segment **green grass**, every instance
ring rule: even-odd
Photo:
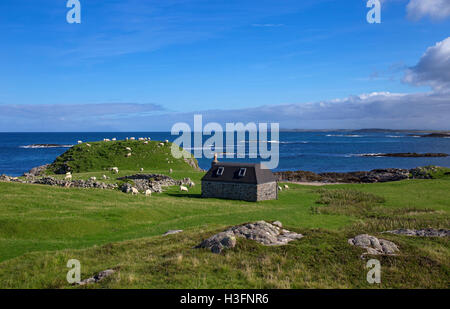
[[[188,193],[180,193],[176,187],[150,197],[126,195],[118,191],[66,188],[8,183],[0,184],[0,288],[73,288],[65,282],[67,260],[74,258],[81,260],[83,279],[109,267],[118,270],[111,278],[88,288],[102,287],[109,288],[371,288],[375,287],[398,288],[447,288],[450,277],[450,253],[448,239],[411,238],[379,233],[388,229],[404,227],[448,227],[449,220],[450,182],[446,179],[405,181],[392,183],[339,185],[318,188],[290,184],[291,189],[280,192],[280,200],[255,203],[199,198],[201,172],[174,171],[174,178],[190,177],[198,184]],[[265,247],[254,242],[240,239],[236,248],[217,256],[203,249],[193,249],[201,240],[229,226],[257,220],[280,220],[287,228],[304,234],[305,238],[280,247]],[[346,239],[365,232],[394,241],[400,246],[401,254],[395,257],[379,257],[382,265],[382,285],[370,286],[366,281],[365,261],[361,260],[362,249],[349,246]],[[160,235],[170,229],[184,229],[183,233],[166,237]],[[84,173],[74,177],[89,177],[93,173]]]
[[[60,156],[49,166],[48,173],[61,173],[60,171],[69,168],[73,173],[77,173],[99,171],[105,171],[112,167],[117,167],[121,170],[130,170],[139,171],[141,167],[146,170],[157,169],[171,169],[184,170],[188,171],[193,169],[183,158],[177,159],[172,156],[171,151],[172,143],[166,143],[162,146],[159,141],[152,141],[146,144],[142,141],[122,140],[121,141],[99,142],[92,142],[75,145]],[[196,159],[189,153],[189,157],[197,164]],[[127,157],[127,153],[131,153],[131,157]],[[131,151],[127,150],[129,147]]]
[[[82,278],[89,277],[105,269],[112,268],[117,270],[114,275],[99,283],[84,288],[377,288],[448,288],[450,280],[450,251],[448,238],[416,238],[380,233],[395,228],[450,228],[450,178],[447,170],[439,169],[431,180],[410,180],[389,183],[332,185],[320,188],[290,184],[290,189],[280,192],[278,200],[255,203],[238,201],[200,198],[201,189],[200,180],[204,173],[193,168],[185,162],[171,157],[169,145],[161,146],[156,142],[147,145],[139,141],[94,143],[77,145],[58,158],[50,169],[50,174],[66,163],[74,172],[73,179],[81,179],[110,177],[104,182],[117,183],[117,178],[135,173],[144,167],[144,173],[169,174],[169,169],[173,169],[172,177],[179,179],[190,177],[197,185],[186,194],[175,187],[166,188],[165,192],[148,197],[125,194],[117,190],[66,188],[15,183],[0,183],[0,288],[75,288],[66,282],[68,259],[78,259],[82,266]],[[286,228],[304,234],[304,238],[284,246],[266,247],[249,240],[238,239],[237,247],[217,255],[203,249],[192,249],[202,240],[230,226],[259,220],[281,221]],[[368,233],[394,241],[401,249],[399,256],[379,257],[382,267],[382,285],[369,285],[366,280],[365,260],[359,258],[365,250],[348,245],[347,239],[362,233]],[[183,233],[166,237],[160,236],[170,229],[183,229]],[[125,146],[132,148],[133,157],[125,158]],[[117,175],[106,170],[113,166],[118,166],[121,172]],[[61,179],[65,175],[52,175]]]

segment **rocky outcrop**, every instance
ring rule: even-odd
[[[111,269],[110,269],[103,271],[94,276],[84,280],[78,283],[78,285],[85,285],[93,283],[97,283],[106,278],[110,276],[115,273],[115,271]]]
[[[429,138],[450,138],[450,133],[430,133],[432,134],[420,135],[420,137]]]
[[[396,244],[390,241],[383,239],[379,239],[373,236],[366,234],[362,234],[348,240],[348,244],[356,246],[366,249],[366,254],[373,255],[395,255],[399,250]]]
[[[364,154],[360,156],[367,157],[448,157],[449,155],[445,153],[379,153],[375,154]]]
[[[281,222],[277,221],[272,224],[262,221],[232,227],[223,232],[216,234],[200,243],[196,248],[205,248],[209,249],[214,253],[220,253],[222,250],[227,249],[234,248],[236,244],[236,238],[239,237],[253,240],[259,243],[267,246],[280,245],[285,245],[289,242],[294,240],[303,238],[303,235],[286,230],[281,227],[282,226]]]
[[[33,177],[42,176],[46,170],[49,165],[50,164],[45,164],[47,165],[44,165],[32,168],[28,173],[24,173],[24,175],[22,176],[29,177]]]
[[[388,233],[400,235],[410,236],[429,237],[446,237],[450,236],[450,230],[448,229],[436,229],[429,228],[425,229],[418,230],[410,229],[399,229],[385,232]]]
[[[118,178],[118,180],[131,180],[137,190],[141,192],[145,192],[149,189],[151,192],[162,193],[163,191],[163,187],[171,186],[192,185],[193,183],[190,178],[185,178],[181,180],[176,180],[168,176],[160,174],[137,174]],[[125,184],[121,186],[123,187],[122,191],[127,190],[129,184]]]
[[[108,184],[94,180],[73,180],[75,181],[58,179],[49,176],[29,181],[25,181],[25,183],[38,184],[54,186],[65,187],[88,188],[111,189],[117,188],[117,184]]]
[[[433,178],[432,174],[438,171],[439,167],[435,166],[429,166],[427,167],[420,167],[408,170],[408,169],[389,168],[385,169],[377,169],[369,171],[362,171],[342,173],[331,172],[327,173],[321,173],[317,174],[309,171],[286,171],[274,173],[278,181],[299,182],[312,182],[335,183],[367,183],[384,182],[397,181],[407,179],[431,179]]]

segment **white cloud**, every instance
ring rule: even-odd
[[[136,110],[123,106],[112,106],[108,104],[98,104],[94,110],[90,110],[87,105],[79,105],[74,111],[74,115],[82,115],[93,111],[93,115],[87,118],[75,117],[69,112],[73,109],[66,109],[62,106],[54,106],[55,112],[49,112],[50,107],[42,109],[40,105],[29,105],[25,107],[0,105],[0,131],[145,131],[170,130],[173,124],[177,122],[186,122],[192,124],[194,114],[198,113],[203,115],[204,122],[217,122],[223,124],[227,122],[278,122],[282,128],[323,129],[346,128],[355,129],[359,128],[376,127],[399,129],[450,129],[448,119],[450,112],[450,93],[425,93],[403,94],[384,92],[375,92],[344,98],[325,101],[261,106],[253,108],[246,108],[230,110],[206,110],[195,112],[178,113],[163,111],[151,112],[156,107],[148,106],[148,112],[143,106]],[[107,117],[100,111],[110,111]],[[8,114],[8,108],[17,112]]]
[[[431,17],[433,19],[443,19],[450,16],[450,0],[410,0],[407,6],[408,17],[417,20],[427,16]]]
[[[416,66],[407,69],[404,79],[405,82],[420,86],[425,85],[429,85],[436,91],[450,91],[450,36],[444,40],[431,47],[429,47]]]

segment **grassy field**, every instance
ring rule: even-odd
[[[150,197],[127,195],[117,191],[105,191],[93,189],[58,188],[46,186],[0,183],[0,288],[72,288],[65,280],[67,260],[75,258],[81,261],[83,279],[109,267],[119,270],[111,278],[91,287],[126,288],[372,288],[365,280],[365,262],[359,258],[363,250],[347,245],[347,238],[366,231],[377,236],[387,229],[403,227],[449,227],[449,179],[436,180],[419,180],[380,184],[334,185],[322,189],[291,184],[289,190],[281,192],[279,200],[256,203],[199,198],[200,185],[189,193],[180,193],[177,188],[171,188],[164,193]],[[382,271],[382,287],[448,288],[450,276],[450,253],[448,239],[414,238],[384,234],[384,238],[394,241],[401,247],[401,255],[394,257],[381,257]],[[236,248],[217,256],[205,250],[193,249],[201,240],[228,226],[257,220],[280,220],[287,228],[304,234],[305,238],[281,247],[265,247],[251,241],[239,240]],[[183,233],[166,237],[160,235],[170,229],[184,229]],[[190,172],[189,176],[198,183],[202,173]]]
[[[68,284],[66,279],[68,259],[78,259],[81,263],[82,278],[90,277],[100,271],[111,268],[117,270],[112,276],[99,283],[83,288],[449,288],[450,276],[450,248],[448,238],[416,238],[380,233],[387,230],[399,228],[450,228],[450,176],[442,173],[432,180],[410,180],[389,183],[334,185],[317,187],[289,184],[290,188],[279,193],[279,200],[256,203],[200,198],[202,172],[190,170],[184,166],[170,175],[178,180],[189,176],[197,185],[187,193],[181,193],[177,187],[167,188],[166,192],[146,197],[142,195],[134,196],[113,190],[66,188],[0,182],[0,288],[78,288]],[[206,250],[192,248],[204,239],[230,226],[258,220],[281,221],[286,228],[304,234],[304,238],[290,243],[286,246],[266,247],[252,241],[239,239],[236,248],[216,255]],[[365,250],[348,245],[347,239],[361,233],[367,233],[393,241],[400,246],[401,253],[397,256],[378,256],[382,266],[382,284],[370,285],[366,280],[365,260],[359,258]],[[74,174],[75,179],[99,178],[106,171],[100,170]],[[136,173],[135,169],[121,170],[119,175],[108,174],[112,183],[115,177]],[[168,167],[164,165],[161,169],[152,169],[149,164],[145,171],[168,174]],[[172,229],[183,229],[183,233],[162,237],[163,233]]]

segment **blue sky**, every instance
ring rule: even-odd
[[[238,0],[164,0],[152,1],[130,0],[80,0],[82,24],[68,24],[66,20],[66,0],[2,0],[0,4],[0,131],[84,131],[169,130],[175,121],[191,122],[193,113],[203,113],[206,121],[277,121],[282,128],[350,128],[371,127],[449,129],[450,102],[450,35],[450,0],[382,0],[381,24],[369,24],[366,20],[367,9],[365,0]]]

